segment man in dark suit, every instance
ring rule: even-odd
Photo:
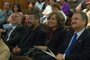
[[[65,38],[65,39],[63,43],[58,52],[57,59],[58,60],[90,60],[89,58],[90,56],[90,33],[85,27],[87,26],[88,20],[87,15],[83,12],[75,12],[77,13],[73,13],[75,14],[73,15],[71,24],[72,28],[76,31],[69,32]],[[42,60],[57,60],[49,56],[46,57]]]
[[[27,18],[27,24],[29,28],[24,35],[21,40],[19,44],[17,45],[19,46],[17,46],[12,50],[14,54],[13,56],[22,55],[25,53],[31,48],[35,45],[39,46],[37,45],[43,45],[45,36],[46,36],[46,32],[39,24],[39,18],[40,18],[38,14],[36,13],[30,13]]]
[[[10,49],[11,51],[17,44],[18,43],[19,43],[21,38],[25,31],[25,27],[21,24],[22,19],[22,15],[21,17],[20,13],[16,12],[12,14],[11,21],[13,27],[12,28],[8,33],[6,36],[6,39],[5,37],[4,41],[8,46]]]

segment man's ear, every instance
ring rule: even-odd
[[[38,23],[40,19],[39,18],[35,19],[37,20]]]
[[[20,19],[20,22],[22,22],[22,19]]]
[[[86,24],[86,20],[83,20],[83,23]]]

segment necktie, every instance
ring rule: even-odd
[[[8,41],[10,36],[10,33],[13,28],[11,28],[8,33],[7,40],[5,41]]]
[[[77,34],[75,32],[75,34],[70,46],[69,47],[64,53],[65,54],[69,54],[70,51],[74,43],[75,43]]]

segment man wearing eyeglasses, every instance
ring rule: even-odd
[[[29,28],[25,33],[22,38],[19,44],[17,45],[19,46],[17,46],[12,50],[14,55],[13,56],[13,57],[18,56],[20,56],[27,52],[29,52],[27,51],[35,45],[38,46],[43,45],[45,36],[46,36],[46,32],[39,24],[39,20],[40,18],[38,14],[34,13],[30,13],[27,18],[27,24]]]
[[[11,9],[10,11],[11,3],[8,1],[6,1],[4,5],[4,9],[5,10],[1,11],[0,16],[0,24],[5,23],[6,23],[8,18],[12,13]]]

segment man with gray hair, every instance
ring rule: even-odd
[[[49,56],[42,59],[45,60],[56,60],[56,59],[59,60],[90,60],[90,33],[86,28],[88,21],[87,15],[83,12],[78,11],[80,12],[75,12],[73,16],[72,17],[71,25],[74,30],[74,31],[69,32],[66,36],[64,41],[61,47],[59,48],[58,53],[56,57],[58,58],[55,59],[53,58]]]
[[[22,19],[22,17],[19,12],[16,12],[12,14],[11,21],[13,27],[11,28],[6,36],[6,39],[5,37],[4,41],[8,46],[10,49],[11,51],[17,44],[18,43],[19,43],[21,38],[24,33],[26,29],[25,28],[21,23]]]

